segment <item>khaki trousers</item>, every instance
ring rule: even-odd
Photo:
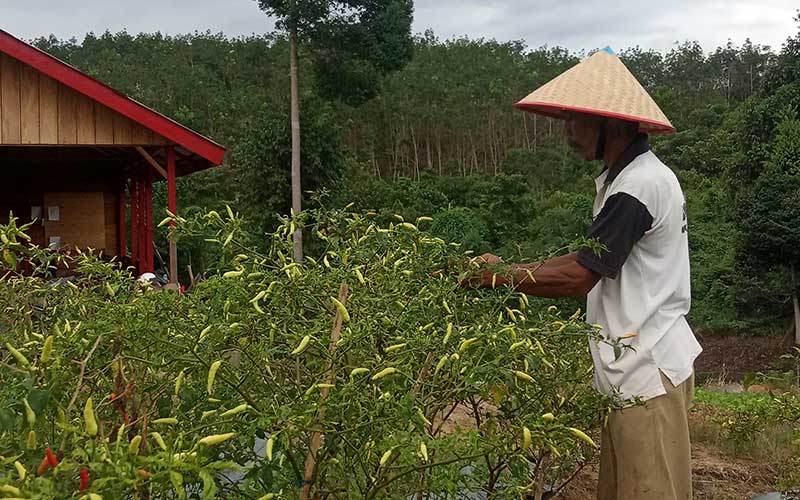
[[[646,401],[646,406],[635,406],[610,412],[607,424],[602,432],[598,494],[598,500],[692,500],[691,463],[691,452],[688,421],[688,411],[694,397],[694,375],[676,388],[663,373],[661,377],[667,394]]]

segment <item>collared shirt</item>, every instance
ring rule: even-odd
[[[666,393],[658,371],[663,372],[676,387],[693,373],[693,362],[702,350],[686,320],[690,307],[690,273],[685,199],[677,177],[650,151],[646,135],[641,135],[632,142],[615,164],[603,171],[596,181],[597,192],[589,234],[607,248],[599,256],[590,250],[579,251],[578,263],[603,276],[587,297],[587,322],[602,326],[602,334],[609,339],[615,339],[635,332],[637,336],[624,341],[634,349],[616,349],[607,343],[591,341],[590,345],[595,367],[595,387],[606,395],[618,392],[624,399],[639,397],[646,400]]]

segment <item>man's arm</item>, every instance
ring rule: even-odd
[[[496,275],[489,269],[483,271],[480,287],[488,288],[495,286],[510,286],[523,293],[528,295],[552,298],[567,297],[583,297],[595,286],[602,276],[598,273],[590,270],[577,262],[577,251],[563,256],[556,257],[540,263],[526,264],[515,264],[511,266],[513,273],[508,275],[500,274]],[[497,257],[488,254],[483,256],[484,260],[491,264],[500,262]]]
[[[512,269],[517,269],[512,276],[504,276],[500,279],[504,285],[512,286],[517,290],[528,295],[553,298],[564,297],[583,297],[597,284],[602,275],[588,269],[577,262],[577,251],[569,254],[551,259],[536,265],[523,267],[512,265]]]

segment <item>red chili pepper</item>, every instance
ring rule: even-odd
[[[80,471],[80,485],[79,492],[83,492],[88,486],[89,480],[89,472],[86,468],[82,468]]]
[[[37,476],[42,476],[50,467],[47,457],[45,456],[42,460],[37,468]]]
[[[46,448],[45,451],[46,458],[48,463],[50,467],[55,468],[58,466],[59,462],[57,458],[53,453],[50,448]]]

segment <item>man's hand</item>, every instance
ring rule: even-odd
[[[465,288],[493,288],[499,284],[499,275],[496,279],[494,271],[487,268],[504,262],[501,258],[491,253],[486,253],[478,257],[472,258],[471,263],[481,267],[476,273],[461,281],[461,286]]]
[[[491,253],[485,253],[480,256],[473,259],[473,261],[483,264],[489,265],[493,265],[498,264],[503,262],[502,258],[499,257]]]

